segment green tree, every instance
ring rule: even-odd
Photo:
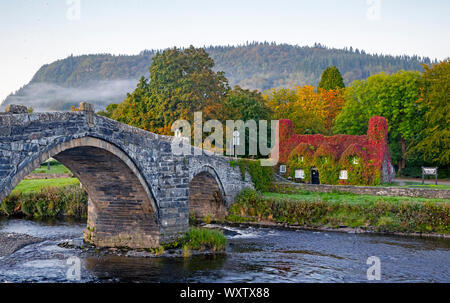
[[[369,77],[367,80],[355,81],[351,87],[347,89],[345,105],[342,111],[336,119],[334,133],[343,133],[357,135],[361,135],[366,133],[369,119],[373,116],[378,115],[387,118],[389,125],[389,136],[391,155],[395,164],[398,164],[399,170],[405,168],[408,151],[410,150],[422,131],[424,124],[424,110],[418,106],[421,76],[419,72],[409,72],[401,71],[392,75],[380,74]]]
[[[450,71],[450,58],[442,62],[431,67],[425,65],[425,71],[423,75],[422,90],[420,102],[420,107],[426,111],[424,129],[419,140],[417,145],[413,149],[413,151],[418,151],[423,153],[423,157],[425,161],[438,165],[448,166],[450,163]]]
[[[142,77],[134,92],[128,95],[124,101],[116,107],[112,115],[113,119],[160,134],[171,134],[171,124],[178,119],[187,119],[192,121],[194,111],[201,111],[209,112],[209,108],[223,101],[229,89],[228,82],[222,72],[213,72],[214,62],[204,50],[192,47],[182,50],[177,48],[169,49],[155,55],[150,68],[150,79]]]
[[[159,124],[154,126],[163,128],[167,128],[176,120],[182,118],[192,120],[194,111],[202,111],[223,101],[229,89],[228,81],[225,77],[223,72],[213,72],[214,62],[209,56],[204,49],[191,47],[184,50],[175,48],[166,50],[156,55],[153,60],[150,70],[150,93],[152,96],[149,106],[158,120]]]
[[[318,86],[319,89],[330,90],[338,89],[341,88],[345,88],[345,86],[343,78],[338,68],[334,66],[330,66],[332,67],[327,67],[322,74],[320,82]]]
[[[234,89],[229,91],[223,103],[220,104],[220,110],[215,111],[215,117],[221,121],[232,120],[241,120],[245,121],[252,120],[269,120],[269,110],[261,93],[255,90],[251,91],[247,89],[243,89],[239,86],[235,86]]]
[[[123,102],[118,105],[111,115],[111,118],[121,122],[135,126],[143,129],[152,130],[150,126],[152,122],[155,118],[149,110],[150,91],[150,87],[148,81],[149,80],[142,76],[135,90],[131,94],[127,94],[127,98]]]
[[[96,113],[99,115],[104,116],[110,118],[111,118],[115,110],[117,109],[118,105],[113,103],[114,104],[110,104],[103,110]]]
[[[245,122],[251,120],[255,120],[259,128],[259,120],[270,120],[270,112],[261,93],[257,91],[251,91],[247,89],[243,89],[236,85],[233,90],[230,90],[222,103],[217,103],[217,106],[213,107],[207,116],[219,120],[225,125],[227,120],[241,120]],[[246,154],[249,155],[249,132],[247,128],[245,136],[246,136]],[[270,143],[270,132],[268,132],[268,143]],[[259,139],[259,129],[258,130],[258,141]],[[268,126],[270,126],[270,122],[268,122]]]

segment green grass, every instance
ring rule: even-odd
[[[311,202],[316,201],[322,201],[330,203],[364,204],[381,201],[392,203],[411,202],[416,202],[423,203],[427,202],[442,203],[449,203],[450,201],[449,199],[432,199],[424,198],[402,197],[370,196],[372,195],[360,195],[348,193],[342,193],[338,192],[330,193],[322,193],[303,191],[299,191],[299,193],[288,194],[284,193],[264,193],[263,196],[265,198],[282,200],[287,199],[287,200]]]
[[[48,170],[48,168],[47,163],[42,164],[41,167],[33,171],[33,173],[38,174],[71,174],[70,170],[62,164],[56,160],[52,160],[51,162],[50,160],[50,170]]]
[[[190,229],[186,236],[185,243],[185,247],[195,250],[201,251],[210,249],[214,251],[221,251],[225,250],[226,246],[226,238],[221,231],[212,229],[202,228],[195,228],[190,228]]]
[[[182,248],[186,257],[190,256],[190,250],[203,251],[207,250],[218,251],[224,251],[226,247],[226,238],[221,231],[213,229],[193,227],[191,227],[184,237],[178,241],[177,241],[163,245],[165,249]]]
[[[79,180],[75,178],[59,178],[57,179],[42,179],[28,180],[24,180],[14,189],[12,193],[36,193],[42,191],[40,190],[48,187],[63,188],[67,186],[75,186],[80,184]]]

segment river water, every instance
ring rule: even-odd
[[[0,232],[10,232],[26,234],[44,239],[43,242],[26,246],[12,254],[0,259],[0,282],[71,282],[66,275],[70,267],[66,261],[71,257],[78,257],[81,261],[81,282],[367,282],[367,259],[373,255],[381,260],[381,282],[450,282],[450,240],[328,232],[282,230],[266,228],[231,227],[221,226],[226,232],[228,239],[228,246],[225,254],[193,256],[187,259],[178,257],[149,258],[117,256],[106,256],[93,252],[87,253],[79,249],[60,248],[58,244],[67,240],[81,241],[85,224],[64,222],[48,223],[20,220],[0,220]]]

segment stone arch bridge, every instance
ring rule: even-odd
[[[201,217],[208,215],[224,216],[237,194],[246,187],[253,187],[250,176],[242,177],[239,168],[230,166],[230,158],[204,153],[200,156],[175,156],[172,152],[172,137],[158,135],[94,114],[92,106],[83,103],[78,112],[27,113],[26,107],[12,106],[4,113],[0,113],[0,201],[7,197],[23,178],[52,156],[69,168],[87,190],[89,196],[88,209],[88,223],[83,238],[99,247],[116,247],[151,248],[174,240],[187,231],[190,211]]]

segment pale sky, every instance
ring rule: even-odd
[[[352,46],[371,53],[420,55],[441,60],[450,56],[450,1],[446,0],[287,0],[185,0],[46,0],[0,0],[0,102],[9,94],[29,82],[37,70],[43,65],[68,56],[95,53],[136,54],[145,49],[162,49],[175,46],[235,45],[253,41],[265,41],[298,45],[311,45],[317,42],[330,47],[342,48]]]

